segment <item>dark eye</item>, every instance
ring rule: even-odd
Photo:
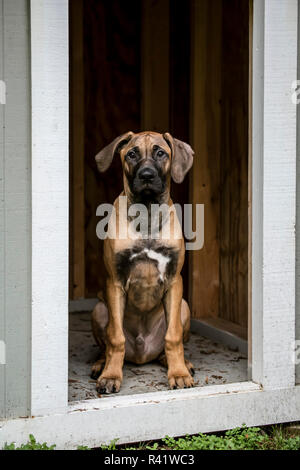
[[[165,156],[165,152],[161,150],[159,150],[156,155],[157,155],[158,158],[163,158]]]
[[[126,156],[129,160],[134,160],[136,157],[136,153],[133,151],[129,151]]]

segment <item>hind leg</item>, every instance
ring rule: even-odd
[[[90,375],[93,380],[97,380],[101,373],[104,368],[105,364],[105,353],[103,353],[100,357],[93,365],[91,371],[91,375]]]
[[[93,364],[91,372],[91,378],[95,380],[99,377],[105,365],[106,336],[106,329],[108,322],[108,310],[104,302],[100,301],[93,310],[92,315],[92,331],[95,339],[100,349],[100,356],[98,360]]]
[[[181,319],[183,327],[183,342],[186,343],[189,341],[190,333],[190,310],[187,302],[183,299],[182,298],[181,313]]]
[[[188,342],[190,334],[190,311],[189,307],[187,303],[184,299],[182,299],[181,312],[181,319],[183,327],[183,342],[186,343]],[[159,356],[158,360],[163,367],[168,367],[167,364],[167,360],[164,352]],[[189,360],[185,359],[185,364],[189,371],[192,376],[195,374],[194,367],[193,365]]]

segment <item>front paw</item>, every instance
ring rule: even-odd
[[[191,375],[187,370],[185,374],[185,372],[178,373],[168,373],[168,380],[170,388],[171,389],[177,389],[190,388],[194,386],[194,381]]]
[[[96,388],[96,389],[99,394],[103,394],[118,393],[120,390],[122,380],[120,377],[116,378],[106,377],[105,378],[102,374],[97,381]]]

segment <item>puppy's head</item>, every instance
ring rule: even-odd
[[[120,136],[96,155],[96,161],[99,172],[103,172],[107,170],[116,154],[120,154],[123,168],[125,187],[127,186],[134,197],[139,200],[148,199],[159,200],[160,196],[164,194],[169,186],[171,176],[176,183],[181,183],[192,165],[194,152],[189,145],[174,138],[169,134],[160,134],[153,132],[144,132],[137,134],[130,132]]]

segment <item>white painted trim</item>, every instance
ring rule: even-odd
[[[288,389],[262,391],[257,385],[249,383],[242,384],[221,385],[195,390],[183,390],[126,397],[106,398],[72,405],[66,413],[49,415],[32,419],[22,419],[0,422],[0,448],[7,442],[14,442],[18,445],[27,441],[29,434],[33,434],[38,441],[56,445],[58,449],[75,449],[79,444],[94,448],[118,438],[118,444],[158,439],[167,436],[178,436],[203,432],[216,432],[242,426],[259,426],[300,420],[300,387]]]
[[[295,230],[296,164],[296,108],[291,99],[291,84],[297,77],[297,32],[298,0],[254,0],[253,123],[253,263],[252,291],[253,295],[253,335],[252,342],[253,346],[252,371],[254,380],[269,389],[293,387],[295,383],[295,366],[292,359],[292,347],[295,337]]]
[[[263,197],[263,124],[264,102],[264,0],[254,0],[253,7],[253,74],[252,81],[253,85],[252,92],[253,101],[252,114],[252,217],[252,245],[251,249],[252,255],[252,277],[251,281],[252,293],[252,357],[250,361],[252,375],[252,379],[258,382],[262,382],[263,370],[262,358],[263,354],[263,287],[262,269],[263,263],[263,207],[262,203]]]
[[[162,403],[177,400],[197,399],[201,397],[206,397],[231,393],[248,392],[257,391],[262,389],[258,385],[252,382],[241,382],[229,384],[213,385],[205,387],[197,387],[190,389],[170,390],[159,392],[154,392],[124,396],[112,395],[98,399],[86,400],[70,403],[68,411],[70,412],[83,411],[90,411],[95,410],[102,411],[113,408],[136,405],[140,405],[144,403]]]
[[[68,0],[31,0],[31,63],[32,85],[32,344],[31,413],[34,415],[50,411],[67,409],[68,371],[68,219],[69,197],[68,179],[69,145],[69,128],[68,117],[69,113],[68,66],[69,61],[68,46]]]

